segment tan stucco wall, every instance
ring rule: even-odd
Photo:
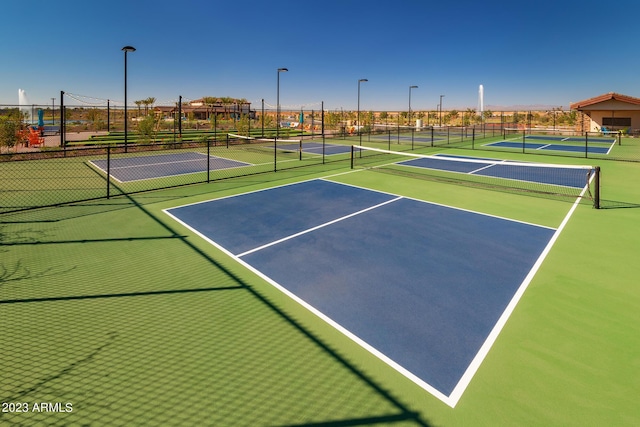
[[[602,126],[602,121],[604,117],[631,117],[631,130],[640,130],[640,105],[620,101],[613,99],[587,106],[579,109],[590,117],[588,131],[592,132],[596,132],[600,130]],[[616,127],[616,130],[620,130],[622,127]]]
[[[598,110],[594,111],[586,112],[590,118],[590,123],[588,131],[592,132],[596,132],[600,130],[602,126],[603,117],[631,117],[631,129],[636,130],[640,129],[640,111],[622,110]]]

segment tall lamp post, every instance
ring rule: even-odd
[[[357,128],[359,136],[359,144],[362,145],[362,137],[360,129],[360,86],[361,82],[368,82],[368,79],[359,79],[358,82],[358,89],[357,110],[357,124],[358,128]]]
[[[288,72],[288,68],[277,68],[277,103],[276,107],[277,111],[276,118],[276,140],[274,143],[274,171],[278,170],[277,169],[277,151],[276,147],[277,143],[277,140],[279,136],[280,116],[280,104],[279,100],[280,94],[280,72]]]
[[[127,116],[127,52],[133,52],[137,49],[131,46],[126,46],[121,49],[124,51],[124,136],[125,152],[127,152],[127,144],[128,132],[127,121],[128,123]]]
[[[439,115],[439,125],[441,128],[442,124],[442,98],[446,95],[440,95],[439,110],[440,114]]]
[[[408,116],[408,125],[411,125],[411,90],[415,88],[419,88],[417,87],[419,86],[413,85],[409,87],[409,97]]]

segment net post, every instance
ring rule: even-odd
[[[527,130],[523,129],[522,140],[522,152],[524,155],[525,151],[525,145],[526,135],[526,131]]]
[[[229,146],[229,135],[227,132],[226,137],[226,147],[228,150]]]
[[[434,147],[434,127],[431,127],[431,147]]]
[[[299,159],[301,162],[302,158],[302,135],[300,135],[299,146]]]
[[[596,209],[600,209],[600,180],[601,170],[599,166],[596,166],[595,168],[594,187],[595,185],[594,192],[594,202],[593,207]]]
[[[620,131],[619,130],[617,136],[618,142],[619,147],[621,144],[621,136],[622,132]]]

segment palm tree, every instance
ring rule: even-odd
[[[155,97],[149,97],[142,101],[145,105],[145,115],[148,115],[148,110],[149,106],[151,106],[155,103],[156,99]]]

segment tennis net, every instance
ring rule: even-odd
[[[267,138],[259,137],[246,136],[235,134],[227,133],[227,139],[234,142],[244,144],[242,143],[267,144],[281,144],[285,145],[296,144],[300,144],[302,140],[300,139]]]
[[[614,143],[620,144],[621,136],[620,132],[610,132],[606,133],[592,132],[579,132],[572,130],[553,129],[531,128],[503,128],[503,137],[508,140],[515,140],[528,143],[543,142],[569,144],[577,144],[581,145],[588,144],[597,144],[599,143],[609,145]]]
[[[447,155],[423,155],[414,153],[400,152],[360,146],[352,146],[351,157],[351,169],[359,168],[436,181],[458,184],[502,191],[546,195],[561,198],[578,199],[591,201],[596,209],[600,207],[600,168],[596,166],[547,164]]]

